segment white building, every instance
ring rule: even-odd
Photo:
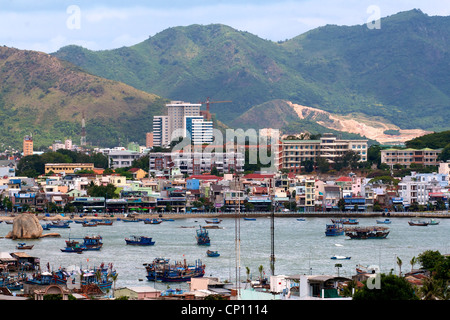
[[[190,136],[191,140],[194,145],[199,145],[213,142],[213,122],[204,120],[203,116],[185,116],[185,136]]]
[[[428,197],[427,182],[423,181],[418,181],[420,180],[415,177],[408,176],[403,178],[401,182],[398,185],[398,192],[400,197],[403,198],[403,203],[406,207],[414,203],[418,203],[420,205],[426,205],[428,201]]]
[[[169,125],[169,120],[168,116],[154,116],[153,121],[153,146],[166,146],[170,144]]]
[[[143,155],[138,152],[137,152],[125,150],[123,151],[112,151],[108,153],[109,168],[113,169],[117,168],[128,167],[132,165],[133,160],[135,160],[141,157]]]

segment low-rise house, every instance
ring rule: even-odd
[[[161,290],[159,290],[153,287],[148,286],[144,286],[140,287],[132,286],[134,287],[125,287],[114,290],[114,296],[115,298],[126,297],[130,300],[147,300],[156,299],[160,297],[161,295]]]

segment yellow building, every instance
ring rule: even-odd
[[[94,164],[92,163],[48,163],[46,164],[45,165],[45,174],[46,174],[52,171],[54,173],[63,173],[67,174],[72,173],[79,170],[86,170],[93,171],[94,169]]]

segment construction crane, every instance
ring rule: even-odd
[[[206,104],[206,110],[202,111],[200,111],[200,114],[204,116],[206,120],[211,120],[210,105],[210,104],[215,103],[222,103],[233,102],[231,101],[210,101],[210,99],[208,96],[205,102],[198,102],[201,104]]]

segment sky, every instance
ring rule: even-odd
[[[125,1],[113,0],[0,0],[0,45],[22,49],[41,51],[51,53],[66,45],[75,44],[93,50],[104,50],[134,45],[170,27],[218,23],[227,25],[241,31],[247,31],[267,40],[282,41],[289,39],[315,28],[329,24],[342,25],[362,25],[399,12],[416,8],[431,16],[450,16],[450,0],[279,0],[129,0]]]

